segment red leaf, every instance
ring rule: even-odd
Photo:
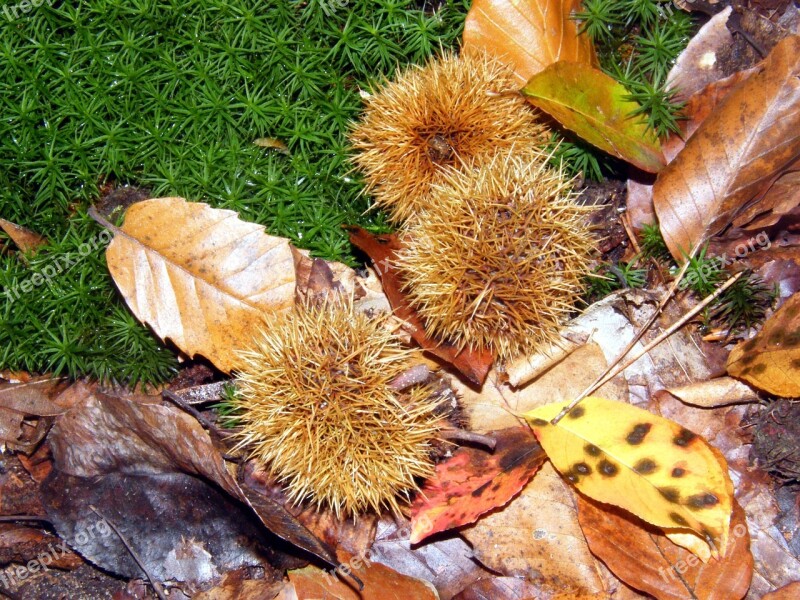
[[[372,261],[379,276],[386,296],[393,309],[395,315],[407,323],[410,335],[423,349],[451,364],[468,379],[478,385],[482,385],[492,364],[492,355],[488,350],[464,348],[460,350],[448,341],[436,339],[427,335],[422,319],[408,303],[402,290],[403,283],[393,265],[396,251],[401,248],[401,243],[395,235],[374,235],[359,227],[347,227],[351,243],[367,254]]]
[[[456,451],[450,459],[438,465],[435,474],[427,482],[411,506],[412,528],[410,539],[411,543],[416,543],[432,534],[474,522],[482,514],[505,504],[519,492],[536,472],[546,457],[543,451],[528,427],[512,427],[495,432],[496,446],[493,454],[471,448],[463,447]]]

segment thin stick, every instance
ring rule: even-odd
[[[663,308],[663,304],[651,318],[613,363],[617,366],[611,366],[568,405],[552,420],[551,424],[556,424],[573,408],[584,398],[609,381],[618,374],[623,371],[656,346],[680,328],[732,285],[742,276],[743,272],[740,272],[730,278],[712,294],[708,296],[680,319],[622,365],[619,364],[633,347]]]
[[[222,439],[226,437],[227,433],[212,422],[203,415],[196,409],[188,403],[184,402],[182,398],[170,390],[163,390],[161,395],[173,403],[179,408],[194,417],[202,426]]]
[[[442,429],[440,432],[440,436],[445,439],[470,442],[484,446],[488,448],[492,451],[495,449],[496,443],[495,438],[469,431],[454,428],[452,429]]]
[[[146,567],[143,562],[118,529],[113,522],[112,522],[99,512],[94,506],[90,505],[89,508],[99,517],[109,525],[109,526],[119,538],[122,543],[140,568],[142,569],[160,600],[168,600],[160,583],[153,578]]]

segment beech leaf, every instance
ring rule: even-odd
[[[745,595],[749,587],[753,571],[753,558],[750,552],[750,542],[744,510],[734,502],[730,537],[724,560],[712,559],[704,563],[688,552],[674,544],[661,532],[613,506],[605,505],[578,495],[578,519],[591,551],[604,562],[613,573],[633,588],[643,591],[660,600],[681,600],[685,598],[703,598],[709,600],[738,600]]]
[[[629,93],[623,85],[601,71],[583,63],[559,61],[533,76],[521,90],[528,101],[554,118],[562,125],[593,145],[648,172],[656,173],[664,167],[665,161],[658,141],[652,134],[641,116],[632,116],[640,108],[639,104],[627,98]]]
[[[130,308],[139,320],[147,324],[163,339],[169,339],[189,356],[203,355],[223,371],[231,371],[236,365],[235,351],[250,342],[254,330],[267,314],[285,311],[293,305],[295,292],[294,252],[286,239],[265,235],[263,226],[239,220],[233,211],[212,208],[203,203],[188,202],[181,198],[157,198],[134,204],[128,209],[122,229],[108,225],[115,235],[106,252],[108,267],[115,282]]]
[[[437,465],[436,473],[426,481],[424,487],[411,506],[411,544],[416,543],[433,534],[474,522],[481,514],[504,505],[519,492],[536,472],[546,457],[540,446],[527,427],[514,427],[495,432],[496,447],[492,454],[474,448],[462,447],[455,451],[451,458]]]
[[[565,60],[587,64],[597,64],[593,43],[587,35],[578,35],[578,24],[571,17],[572,12],[580,8],[581,0],[474,0],[464,23],[463,44],[465,50],[481,49],[510,62],[521,84],[525,84],[531,77],[556,61]]]
[[[40,247],[47,243],[47,240],[42,236],[26,228],[4,219],[0,218],[0,227],[23,253],[29,253],[33,255],[37,252]]]
[[[725,228],[750,201],[764,193],[775,180],[800,154],[800,36],[790,36],[778,43],[773,50],[752,75],[727,94],[711,115],[707,117],[674,160],[659,174],[654,187],[654,205],[664,239],[674,258],[680,261],[696,246]]]
[[[753,338],[736,346],[728,356],[727,369],[730,375],[744,380],[754,386],[771,394],[786,397],[800,397],[800,294],[795,293],[764,323],[760,332]]]
[[[598,501],[615,505],[668,532],[685,533],[692,532],[710,544],[712,556],[719,556],[727,546],[732,504],[732,486],[722,459],[704,439],[673,422],[628,404],[595,397],[585,399],[554,426],[550,422],[569,402],[546,405],[524,414],[554,466],[581,492]]]

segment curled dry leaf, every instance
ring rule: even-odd
[[[135,204],[129,208],[122,228],[109,226],[116,235],[107,248],[106,257],[111,275],[129,306],[139,320],[150,325],[160,338],[172,340],[188,356],[203,355],[223,371],[229,372],[237,365],[235,351],[250,342],[253,331],[267,314],[285,311],[293,306],[295,291],[295,256],[287,240],[265,234],[263,226],[239,220],[233,211],[210,208],[207,204],[188,202],[181,198],[157,198]]]
[[[425,333],[425,327],[420,316],[409,305],[402,290],[403,284],[394,265],[397,250],[401,248],[401,243],[395,235],[374,235],[359,227],[348,227],[350,241],[369,256],[381,281],[385,294],[396,316],[404,321],[412,338],[426,351],[451,364],[474,384],[481,385],[485,379],[493,360],[491,353],[485,349],[472,349],[468,347],[460,350],[452,343],[432,338]]]
[[[691,250],[714,234],[724,229],[751,200],[764,193],[782,171],[796,159],[800,149],[800,36],[791,36],[778,43],[756,72],[730,92],[716,109],[702,124],[675,159],[659,174],[654,187],[654,203],[665,242],[676,260],[682,261]]]
[[[436,473],[429,478],[411,506],[411,516],[412,528],[410,540],[413,545],[433,534],[474,522],[481,514],[504,505],[522,489],[536,472],[545,458],[544,452],[527,427],[514,427],[495,432],[496,447],[493,453],[467,447],[460,448],[447,460],[437,465]]]
[[[629,93],[624,86],[598,69],[586,64],[561,60],[551,65],[531,78],[521,91],[528,101],[554,118],[562,125],[593,145],[647,172],[657,173],[664,167],[665,161],[659,142],[652,134],[642,117],[631,115],[642,108],[637,103],[629,98]]]
[[[744,510],[735,502],[732,520],[732,534],[729,539],[724,559],[711,559],[705,563],[689,552],[671,542],[663,533],[613,506],[606,505],[578,496],[578,519],[590,548],[616,575],[633,588],[646,592],[660,600],[682,600],[686,598],[702,598],[706,600],[738,600],[744,597],[749,587],[753,571],[753,558],[749,549],[750,540]]]
[[[0,218],[0,227],[11,239],[20,251],[24,253],[35,254],[40,247],[47,243],[47,240],[42,236],[26,228],[4,219]]]
[[[581,492],[594,499],[621,507],[646,521],[670,532],[697,534],[701,541],[707,541],[714,556],[727,547],[731,512],[733,487],[722,458],[703,438],[673,422],[629,404],[596,397],[587,397],[555,425],[549,423],[568,403],[553,403],[528,412],[525,416],[554,466]]]
[[[597,63],[594,47],[587,35],[578,35],[578,25],[570,15],[581,6],[580,0],[474,0],[464,24],[463,45],[465,50],[476,49],[485,50],[512,64],[521,86],[534,75],[556,61],[564,60],[593,65]]]
[[[720,377],[709,380],[667,389],[666,391],[687,404],[707,408],[717,407],[732,404],[750,402],[757,402],[759,398],[757,393],[749,386],[731,377]]]
[[[758,388],[775,395],[786,397],[800,397],[800,294],[795,294],[764,323],[761,331],[753,338],[736,346],[731,352],[728,359],[727,368],[729,374],[745,381]]]
[[[775,591],[767,594],[762,597],[762,600],[794,600],[800,596],[800,581],[797,581],[786,585]]]
[[[13,449],[25,452],[33,450],[47,432],[47,422],[39,420],[32,429],[23,427],[23,422],[30,416],[40,417],[57,415],[66,411],[71,406],[69,395],[60,396],[59,392],[65,387],[65,381],[44,376],[18,383],[0,383],[0,441]]]

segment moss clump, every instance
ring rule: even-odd
[[[346,130],[362,106],[357,92],[376,78],[390,76],[397,65],[423,62],[441,47],[450,48],[459,38],[468,0],[448,0],[433,14],[414,9],[413,0],[352,0],[342,8],[332,2],[273,0],[258,3],[224,0],[97,0],[90,2],[53,1],[0,24],[0,215],[53,239],[53,246],[41,253],[41,268],[100,232],[83,217],[86,205],[97,198],[100,186],[109,181],[149,186],[153,195],[179,195],[233,210],[322,257],[350,261],[349,246],[339,224],[352,221],[373,228],[384,227],[380,214],[364,215],[367,200],[359,197],[362,183],[348,174]],[[147,337],[139,351],[112,349],[105,337],[123,315],[99,251],[65,273],[12,300],[0,299],[0,367],[158,382],[168,374],[157,346]],[[14,256],[2,256],[5,290],[33,274]],[[289,156],[252,144],[259,137],[279,139],[289,147]],[[91,289],[69,300],[64,291],[79,283]],[[47,354],[48,341],[67,340],[65,347]],[[147,330],[133,323],[128,329],[143,337]]]

